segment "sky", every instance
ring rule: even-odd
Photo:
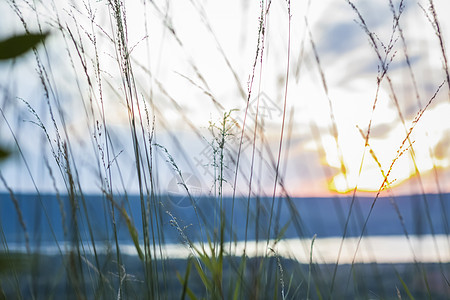
[[[282,138],[277,193],[286,192],[293,196],[321,196],[352,191],[356,187],[360,193],[375,193],[379,190],[396,194],[449,192],[450,168],[450,109],[449,86],[445,81],[442,52],[431,22],[428,1],[406,1],[399,23],[405,43],[397,29],[392,35],[393,17],[387,0],[353,1],[373,37],[380,56],[389,62],[387,75],[377,85],[382,69],[376,51],[356,12],[345,0],[292,1],[289,16],[287,1],[273,1],[264,17],[264,36],[259,35],[261,4],[257,1],[193,1],[127,2],[125,11],[128,44],[139,103],[147,105],[150,118],[155,120],[154,142],[165,147],[194,191],[201,193],[212,192],[215,178],[210,123],[220,125],[224,113],[230,113],[229,121],[232,126],[226,145],[225,191],[231,193],[234,182],[236,159],[245,118],[245,127],[236,190],[243,195],[249,192],[250,179],[253,194],[271,195],[274,189],[281,132]],[[50,30],[51,34],[44,47],[38,49],[43,65],[47,67],[53,88],[49,100],[55,111],[49,112],[33,55],[27,55],[13,65],[0,63],[3,98],[0,103],[4,116],[0,121],[1,140],[12,146],[16,138],[22,150],[0,166],[9,187],[17,191],[34,191],[34,181],[39,190],[51,192],[63,186],[46,137],[27,105],[33,108],[49,131],[49,140],[54,146],[57,133],[52,127],[51,113],[55,114],[62,136],[69,140],[83,190],[92,193],[100,192],[102,185],[99,164],[120,166],[120,170],[113,170],[113,181],[128,191],[138,192],[132,140],[120,66],[117,62],[117,50],[112,42],[117,32],[107,1],[97,1],[85,6],[58,2],[54,4],[39,4],[35,12],[23,3],[18,2],[29,28]],[[163,148],[154,145],[154,160],[159,192],[179,193],[178,177]],[[2,37],[24,30],[13,8],[3,3],[0,8],[6,12],[0,23]],[[450,10],[448,0],[434,1],[446,49],[450,25],[444,13]],[[101,132],[106,123],[114,148],[112,156],[104,159],[105,142]],[[255,152],[252,165],[254,124],[256,123]],[[105,123],[101,121],[100,103],[104,103]],[[85,73],[90,75],[92,87],[87,82]],[[80,51],[75,48],[70,33],[74,38]],[[64,35],[58,29],[58,22],[64,29]],[[98,60],[101,72],[95,73]],[[399,0],[393,2],[397,13]],[[368,144],[365,139],[370,125]],[[257,52],[258,38],[261,52]]]

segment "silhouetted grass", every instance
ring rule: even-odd
[[[305,31],[298,48],[294,48],[299,37],[292,34],[295,18],[302,18],[291,1],[279,3],[261,0],[255,24],[254,56],[247,74],[242,75],[216,34],[204,3],[192,0],[188,5],[196,13],[187,17],[199,19],[207,35],[199,35],[199,43],[212,42],[224,65],[215,71],[230,75],[232,84],[228,87],[243,104],[243,111],[228,108],[221,95],[217,95],[199,63],[191,56],[182,30],[174,25],[171,4],[156,1],[144,2],[141,16],[128,15],[129,4],[119,1],[71,3],[60,10],[59,3],[32,3],[8,0],[7,5],[27,34],[34,27],[39,31],[42,48],[32,48],[42,105],[34,99],[22,99],[13,104],[26,112],[21,118],[31,119],[29,137],[41,137],[43,152],[53,159],[43,158],[42,169],[35,173],[25,152],[26,147],[11,124],[6,103],[0,106],[2,117],[23,163],[35,194],[34,217],[30,219],[20,191],[16,192],[0,169],[0,181],[9,194],[0,201],[11,201],[21,232],[13,241],[7,233],[12,224],[0,223],[0,298],[37,299],[251,299],[399,299],[444,298],[450,291],[448,262],[439,258],[436,264],[421,262],[409,237],[416,234],[405,226],[405,217],[392,191],[392,170],[401,157],[408,155],[414,167],[422,208],[417,221],[419,230],[426,228],[432,236],[435,250],[439,254],[436,225],[418,166],[412,134],[445,85],[450,86],[444,36],[433,0],[423,10],[436,35],[442,55],[444,79],[436,84],[432,96],[421,95],[401,21],[407,1],[386,1],[392,15],[392,29],[386,42],[372,30],[356,3],[346,0],[367,39],[378,65],[372,102],[372,116],[367,122],[367,130],[360,129],[364,151],[361,158],[359,178],[366,160],[374,160],[384,179],[366,211],[361,208],[358,184],[351,186],[343,153],[340,129],[336,120],[335,103],[327,77],[327,67],[321,59],[314,27],[309,24],[309,3],[304,17]],[[297,124],[291,102],[297,100],[289,87],[303,83],[299,75],[302,60],[308,59],[316,66],[311,72],[318,76],[328,108],[329,127],[324,131],[312,122],[308,128],[321,158],[326,156],[322,135],[332,136],[339,162],[338,172],[344,176],[350,204],[346,208],[336,195],[334,210],[340,222],[340,244],[335,263],[323,263],[315,248],[321,237],[305,224],[305,215],[292,194],[287,171]],[[377,201],[386,190],[401,226],[414,260],[411,264],[359,263],[357,256]],[[191,88],[211,102],[219,117],[210,112],[210,124],[201,124],[192,118],[177,91],[160,79],[155,67],[161,58],[153,54],[153,44],[159,40],[149,33],[152,26],[161,26],[160,42],[168,41],[183,55],[189,71],[174,72]],[[388,91],[405,135],[395,146],[396,155],[387,167],[382,165],[372,145],[373,119],[383,87]],[[277,80],[266,64],[273,54],[269,50],[271,29],[282,32],[285,60],[278,61],[284,73],[280,76],[281,117],[275,141],[264,125],[270,121],[261,114],[265,78]],[[408,123],[390,69],[397,56],[398,43],[401,47],[418,106],[415,118]],[[198,195],[185,172],[200,173],[203,167],[212,173],[206,193]],[[59,210],[57,223],[51,219],[50,197],[43,194],[40,177],[48,177]],[[436,174],[444,233],[449,236],[448,206]],[[146,36],[130,43],[133,20],[144,15]],[[352,232],[357,241],[350,263],[341,263],[345,243]],[[172,175],[181,192],[173,197],[162,184],[167,174]],[[288,231],[301,241],[300,249],[281,249]],[[177,119],[198,138],[188,142],[176,128],[173,119]],[[208,161],[195,164],[195,152],[201,144],[209,154]],[[281,13],[285,28],[271,28],[274,9]],[[66,94],[63,80],[58,74],[65,67],[71,86]],[[189,251],[185,258],[171,257],[169,249]],[[1,142],[0,160],[11,156]],[[295,259],[297,253],[306,253],[307,260],[302,262]],[[49,239],[56,250],[52,254],[46,253]],[[325,175],[330,180],[333,175],[329,168],[323,166]],[[148,61],[134,53],[145,49]],[[57,65],[60,58],[69,61],[67,66]],[[184,207],[174,197],[187,198]],[[47,36],[58,40],[59,45],[46,40]],[[248,75],[247,91],[243,77]],[[120,128],[115,122],[127,124]],[[120,133],[124,126],[128,134]],[[296,83],[290,79],[295,73]],[[317,218],[324,216],[317,210]]]

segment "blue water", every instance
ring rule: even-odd
[[[97,241],[113,241],[113,220],[110,201],[101,196],[93,196],[77,197],[73,206],[67,197],[58,198],[54,195],[14,195],[22,215],[21,218],[9,194],[0,194],[0,210],[2,235],[8,244],[25,244],[25,231],[20,219],[22,219],[32,245],[37,245],[43,243],[79,240],[88,241],[93,237]],[[247,236],[248,240],[267,239],[270,224],[271,239],[283,232],[284,238],[311,237],[316,233],[318,238],[342,236],[352,200],[350,196],[337,198],[311,198],[275,199],[271,219],[272,199],[251,199],[247,215],[247,200],[239,198],[235,199],[233,211],[231,198],[223,198],[223,210],[225,217],[225,238],[229,240],[232,227],[232,240],[243,240]],[[392,235],[404,235],[405,229],[410,235],[433,234],[449,234],[448,218],[450,218],[450,194],[434,195],[435,194],[422,195],[400,196],[395,198],[396,208],[390,198],[379,198],[374,206],[364,234],[381,236]],[[189,199],[179,196],[167,195],[144,201],[144,206],[151,212],[148,221],[152,239],[169,243],[183,240],[179,228],[190,240],[206,239],[207,234],[214,236],[214,229],[219,227],[220,213],[218,201],[207,197],[196,199],[195,211]],[[127,197],[115,197],[114,217],[119,240],[126,242],[131,241],[126,221],[117,208],[122,206],[138,231],[140,240],[143,236],[141,206],[141,202],[138,196]],[[359,236],[374,199],[358,197],[354,203],[346,231],[347,236]],[[175,219],[179,227],[174,224]]]

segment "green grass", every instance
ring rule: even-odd
[[[325,148],[321,135],[330,135],[336,148],[340,171],[347,179],[348,171],[344,158],[331,85],[327,80],[327,66],[323,63],[315,27],[311,25],[308,12],[304,14],[305,34],[300,38],[291,32],[301,16],[294,3],[262,1],[255,19],[246,19],[253,31],[243,42],[251,44],[254,51],[244,73],[227,53],[228,45],[223,45],[208,16],[208,5],[195,1],[188,2],[187,16],[175,15],[168,2],[146,1],[139,4],[141,16],[131,15],[122,1],[86,1],[82,3],[35,3],[7,0],[3,14],[11,15],[24,35],[0,41],[0,65],[12,79],[2,84],[0,164],[20,164],[39,202],[35,213],[49,224],[58,255],[46,255],[30,247],[30,241],[40,241],[39,228],[25,222],[17,197],[20,193],[0,169],[2,189],[8,191],[23,234],[24,253],[16,252],[4,235],[10,224],[1,223],[0,298],[37,299],[305,299],[401,299],[444,298],[449,288],[449,263],[425,264],[419,261],[406,265],[360,264],[354,259],[350,265],[340,264],[343,244],[348,235],[350,219],[359,219],[359,247],[372,212],[381,194],[392,191],[391,171],[402,156],[411,156],[425,209],[421,217],[435,236],[424,184],[417,164],[412,134],[429,107],[441,100],[440,91],[450,91],[445,37],[439,21],[442,17],[431,0],[423,10],[423,17],[434,30],[436,46],[441,50],[443,70],[434,86],[434,94],[422,98],[402,22],[406,1],[385,1],[391,14],[392,30],[384,41],[385,32],[375,33],[357,3],[346,1],[379,66],[374,79],[374,99],[367,99],[373,115],[377,112],[381,90],[388,91],[404,133],[391,164],[383,168],[372,144],[373,119],[367,120],[367,130],[360,130],[365,150],[361,162],[361,170],[366,160],[374,159],[384,180],[374,197],[370,211],[360,212],[357,186],[350,189],[351,206],[347,212],[340,207],[343,232],[335,264],[321,264],[314,250],[316,234],[307,248],[309,263],[304,264],[279,254],[276,247],[289,226],[295,228],[299,238],[310,239],[302,221],[302,212],[295,208],[287,174],[292,140],[296,139],[292,87],[303,83],[296,74],[308,71],[318,78],[328,109],[329,127],[324,134],[315,123],[304,130],[310,130],[320,152]],[[191,57],[192,41],[186,41],[181,23],[192,18],[201,24],[198,43],[206,49],[214,48],[218,74],[225,74],[223,83],[243,105],[240,111],[216,92],[202,62]],[[397,59],[406,65],[418,105],[412,124],[407,121],[391,66]],[[187,198],[196,218],[194,223],[187,225],[164,198],[166,175],[177,178],[180,190]],[[275,135],[266,131],[272,119],[262,115],[264,81],[279,82],[281,118]],[[199,198],[185,177],[185,172],[200,173],[206,168],[211,172],[207,199],[213,203],[211,211],[199,209]],[[57,195],[66,244],[57,240],[45,203],[43,177],[51,184],[51,193]],[[179,235],[179,246],[189,250],[189,259],[167,258],[165,230],[167,217],[172,228]],[[14,70],[32,64],[39,98],[23,97],[21,77],[15,81]],[[199,125],[182,95],[186,89],[206,103],[210,122]],[[102,237],[95,226],[98,216],[91,211],[88,201],[92,187],[101,198],[107,235]],[[24,135],[37,137],[32,151],[42,153],[42,164],[32,161]],[[126,254],[119,234],[124,227],[137,255]],[[245,228],[236,228],[235,213],[237,209],[245,209]],[[245,231],[244,253],[236,253],[236,233]],[[198,145],[206,146],[208,160],[195,165]],[[253,245],[265,241],[266,249],[255,257],[246,255]],[[144,35],[137,41],[134,34],[137,18],[144,20]],[[131,194],[139,195],[140,213],[133,215],[130,202]],[[291,220],[279,220],[282,201],[290,207]],[[180,90],[167,87],[167,71],[175,74]],[[187,145],[178,127],[188,128],[196,139]],[[274,31],[280,31],[283,45],[272,52]],[[270,73],[273,58],[282,70],[282,75]],[[270,19],[279,16],[282,27],[271,28]],[[231,215],[224,214],[227,200],[231,200]],[[404,218],[391,197],[400,222]],[[181,60],[180,72],[169,69]],[[198,229],[198,236],[189,234],[190,226]],[[256,242],[247,238],[253,228]],[[25,125],[18,125],[17,119],[29,120]],[[271,198],[269,206],[263,204],[262,198]],[[256,9],[245,6],[243,15]],[[301,69],[302,64],[313,65],[310,69]],[[405,236],[414,235],[403,226]],[[443,218],[448,227],[447,216],[443,208]],[[175,56],[166,58],[165,51]]]

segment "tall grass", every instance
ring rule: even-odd
[[[159,1],[146,1],[132,4],[117,0],[75,3],[42,3],[8,0],[2,6],[18,26],[10,30],[41,35],[40,44],[33,44],[28,55],[2,63],[2,73],[8,77],[2,85],[0,159],[0,180],[6,193],[0,199],[0,207],[14,207],[1,215],[14,214],[21,232],[13,240],[7,235],[14,227],[6,221],[0,222],[0,298],[139,299],[322,299],[362,298],[366,299],[443,298],[450,292],[448,254],[449,248],[448,197],[433,147],[429,148],[442,215],[439,221],[448,241],[443,250],[438,241],[436,222],[431,214],[431,200],[416,152],[424,141],[414,141],[414,134],[433,105],[443,104],[442,91],[450,88],[444,28],[433,0],[422,7],[422,17],[433,30],[443,67],[431,91],[421,91],[421,83],[408,45],[407,27],[402,22],[406,9],[418,9],[407,1],[385,1],[392,24],[389,32],[376,32],[358,3],[348,0],[345,7],[359,26],[377,66],[371,99],[367,99],[371,117],[358,130],[361,135],[362,151],[355,183],[352,179],[338,111],[339,103],[328,76],[329,66],[322,56],[320,25],[324,18],[315,20],[310,10],[317,4],[308,2],[303,9],[290,1],[260,1],[258,5],[245,3],[242,13],[252,30],[243,29],[243,43],[253,50],[241,54],[246,57],[248,66],[239,65],[220,31],[220,24],[234,28],[231,18],[223,24],[208,15],[215,5],[193,0],[182,4]],[[333,263],[323,263],[317,248],[321,241],[314,228],[308,228],[306,212],[301,209],[294,169],[298,150],[314,143],[315,158],[326,160],[330,150],[329,139],[337,159],[337,167],[322,166],[330,187],[333,175],[343,175],[347,196],[334,196],[334,210],[340,222],[339,246]],[[360,264],[358,259],[373,212],[384,193],[389,197],[408,244],[404,251],[413,253],[413,264]],[[406,216],[397,203],[394,169],[406,155],[414,168],[414,182],[418,187],[417,220],[418,232],[412,232],[405,222]],[[396,155],[384,166],[374,135],[375,120],[386,90],[404,135],[392,146]],[[319,116],[300,121],[297,103],[317,101],[298,99],[294,89],[310,83],[308,75],[318,82],[315,92],[326,103],[322,112],[329,120],[324,126]],[[413,237],[424,228],[431,233],[437,264],[427,264],[421,261]],[[383,180],[374,195],[360,192],[359,185],[366,163],[372,159]],[[413,113],[404,109],[407,105],[398,90],[396,63],[405,65],[416,103]],[[32,65],[36,92],[27,93],[27,80],[22,77],[28,65]],[[279,115],[278,119],[263,114],[269,99]],[[288,234],[299,239],[296,249],[288,249],[284,242]],[[7,175],[15,166],[25,171],[19,181]],[[273,85],[280,101],[265,98]],[[356,237],[354,249],[345,248],[351,233]],[[345,251],[350,251],[351,262],[341,263]],[[33,196],[24,195],[22,181]],[[295,28],[300,24],[304,34],[298,36]],[[316,210],[314,218],[329,218]],[[191,21],[197,33],[187,32]],[[50,245],[55,247],[55,253],[47,253]],[[303,252],[306,261],[296,260]],[[367,210],[362,201],[371,200]],[[35,217],[28,216],[30,204]],[[168,178],[173,178],[174,185],[167,185]],[[215,63],[211,73],[208,63]],[[201,50],[205,58],[195,54]]]

